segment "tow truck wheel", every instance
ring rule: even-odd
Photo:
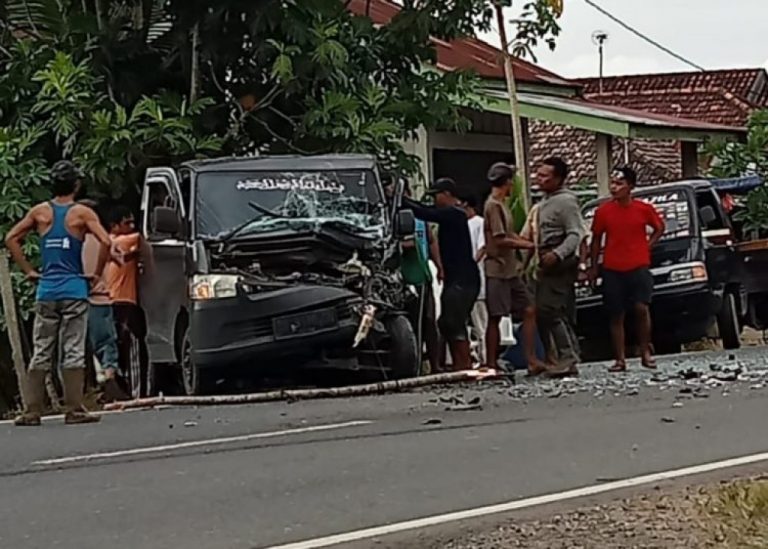
[[[724,297],[722,309],[718,316],[717,322],[720,335],[724,349],[729,350],[738,349],[741,345],[739,320],[736,303],[736,296],[732,293],[726,293]]]
[[[388,363],[390,370],[395,378],[400,379],[418,376],[419,369],[419,354],[417,348],[417,339],[410,321],[404,316],[393,316],[385,321],[387,332],[390,338],[390,342]]]
[[[187,330],[182,341],[181,354],[181,369],[183,388],[186,395],[193,396],[204,395],[210,387],[207,374],[193,363],[191,352],[191,342],[189,336],[189,331]]]

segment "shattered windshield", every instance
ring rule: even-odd
[[[200,238],[222,239],[238,227],[237,237],[282,231],[302,232],[319,230],[324,227],[332,227],[366,238],[381,238],[385,232],[386,208],[373,172],[369,170],[347,170],[343,171],[257,172],[236,172],[202,173],[197,177],[196,208],[196,231]]]

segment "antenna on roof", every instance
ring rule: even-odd
[[[609,36],[607,32],[600,30],[592,32],[592,43],[598,46],[599,58],[599,93],[602,94],[603,92],[604,54],[604,45],[608,40]]]

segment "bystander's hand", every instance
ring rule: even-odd
[[[596,267],[593,267],[587,270],[587,279],[592,286],[594,287],[596,283],[598,276],[598,272]]]
[[[110,259],[121,265],[125,264],[125,255],[123,251],[113,242],[110,248]]]
[[[556,266],[559,262],[559,257],[555,253],[550,251],[545,253],[541,255],[540,259],[540,263],[541,267],[546,268],[550,268]]]
[[[444,274],[444,270],[442,267],[438,267],[437,270],[437,278],[438,282],[442,284],[444,281],[445,276]]]
[[[41,276],[39,272],[33,269],[25,274],[27,280],[32,282],[36,282],[40,280]]]

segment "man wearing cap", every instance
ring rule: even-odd
[[[38,282],[35,310],[33,356],[29,366],[25,385],[27,409],[14,423],[18,426],[37,426],[41,424],[45,377],[57,361],[61,369],[66,410],[65,424],[93,423],[101,419],[84,412],[82,405],[84,383],[89,287],[89,282],[83,271],[82,250],[85,236],[92,232],[102,245],[94,277],[100,276],[110,253],[110,239],[93,210],[75,202],[74,198],[80,186],[83,174],[71,161],[58,161],[52,168],[51,177],[54,197],[51,201],[35,205],[6,236],[5,242],[15,261],[21,268],[29,280]],[[25,256],[22,246],[25,239],[34,229],[40,234],[42,272],[38,273]],[[63,352],[58,356],[59,346]]]
[[[490,368],[497,368],[501,339],[500,324],[503,317],[511,315],[523,321],[523,346],[528,365],[529,375],[536,375],[547,370],[536,356],[536,312],[528,289],[521,278],[516,253],[517,249],[533,249],[533,243],[515,234],[512,216],[507,206],[506,201],[511,191],[516,171],[514,167],[503,163],[496,163],[489,169],[488,176],[492,189],[484,208],[486,253],[485,264],[486,286],[486,300],[489,318],[486,335],[486,365]]]
[[[471,358],[468,334],[468,325],[471,312],[480,291],[480,278],[477,266],[473,256],[469,229],[465,212],[460,206],[455,183],[452,179],[444,178],[435,182],[428,192],[434,199],[435,207],[427,207],[407,197],[403,197],[403,206],[412,210],[416,217],[424,221],[437,224],[438,228],[438,244],[444,272],[444,285],[441,297],[441,313],[438,323],[439,329],[449,345],[454,369],[463,370],[471,368]]]
[[[626,311],[634,312],[638,332],[637,336],[642,366],[654,370],[656,366],[650,347],[651,329],[650,306],[653,289],[653,279],[650,271],[651,259],[651,249],[660,239],[664,233],[665,225],[655,208],[649,204],[633,198],[631,193],[637,182],[636,174],[630,167],[614,170],[610,184],[611,199],[598,208],[593,221],[592,231],[590,280],[594,283],[598,276],[598,258],[603,251],[602,276],[603,281],[602,288],[603,300],[609,316],[616,361],[610,372],[622,372],[626,370],[626,359],[624,326]],[[647,231],[648,227],[653,230],[649,238]]]
[[[539,262],[536,277],[536,298],[537,320],[540,335],[547,351],[548,361],[557,364],[552,374],[577,374],[576,367],[580,359],[578,340],[574,329],[575,287],[579,274],[580,252],[583,235],[583,221],[577,196],[565,187],[569,169],[568,165],[559,157],[552,157],[544,160],[537,170],[537,184],[545,196],[537,206],[535,240]]]

